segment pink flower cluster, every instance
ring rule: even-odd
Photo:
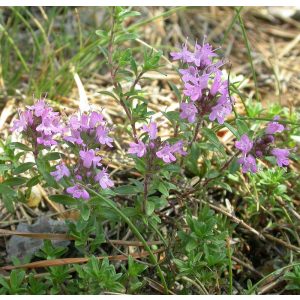
[[[175,144],[171,145],[167,142],[163,143],[162,144],[159,138],[157,138],[157,123],[151,122],[148,126],[144,125],[143,127],[143,131],[148,134],[149,138],[148,144],[145,144],[143,141],[139,140],[135,143],[130,143],[130,147],[128,151],[129,154],[135,154],[139,157],[144,157],[148,153],[155,154],[156,157],[163,160],[166,163],[171,163],[176,161],[175,154],[185,155],[188,153],[182,149],[184,145],[182,140],[178,140]]]
[[[275,140],[274,133],[281,132],[285,129],[283,125],[277,122],[280,117],[276,116],[273,121],[268,124],[264,134],[260,137],[252,141],[246,134],[242,135],[240,140],[235,142],[235,147],[242,152],[242,156],[238,159],[238,163],[242,166],[242,172],[245,173],[249,171],[255,174],[258,170],[256,162],[256,158],[262,158],[266,155],[273,155],[276,159],[278,166],[282,167],[289,165],[289,161],[288,157],[290,153],[289,149],[285,149],[275,148],[273,146]]]
[[[27,106],[27,110],[23,112],[19,112],[19,119],[15,120],[13,124],[12,131],[21,132],[25,134],[33,145],[39,144],[46,147],[50,147],[57,144],[57,142],[54,138],[58,137],[58,136],[63,134],[65,129],[62,122],[58,112],[54,112],[52,108],[46,104],[45,100],[39,100],[32,106]]]
[[[75,198],[81,198],[86,200],[90,198],[89,193],[85,190],[83,186],[89,184],[99,184],[103,190],[109,188],[115,185],[107,173],[107,168],[104,168],[101,163],[102,157],[97,155],[100,148],[105,146],[112,147],[113,140],[109,135],[110,130],[106,125],[105,119],[102,114],[94,111],[89,113],[84,113],[78,116],[73,114],[66,123],[62,122],[61,115],[53,110],[44,100],[39,100],[32,106],[27,107],[27,110],[19,114],[19,119],[14,121],[12,131],[22,132],[29,140],[33,145],[37,156],[38,149],[36,145],[40,144],[46,147],[50,147],[64,141],[70,143],[72,151],[79,155],[75,155],[75,164],[68,167],[63,161],[55,166],[55,170],[50,173],[55,179],[58,182],[64,179],[71,185],[65,190]]]
[[[187,102],[183,102],[180,107],[181,111],[179,118],[186,119],[191,123],[208,114],[211,121],[217,120],[219,124],[223,124],[225,119],[232,111],[232,105],[228,89],[228,80],[222,81],[222,73],[220,68],[223,64],[222,60],[213,61],[214,58],[218,56],[208,43],[202,45],[202,46],[196,43],[193,53],[188,50],[187,45],[184,45],[180,52],[172,52],[171,55],[174,60],[181,60],[186,67],[179,70],[184,84],[183,94],[187,97]]]
[[[103,157],[96,155],[100,148],[102,146],[114,147],[112,146],[113,139],[109,135],[110,130],[106,125],[105,119],[101,113],[93,111],[94,112],[84,113],[78,116],[74,114],[70,117],[64,138],[67,141],[73,144],[77,149],[79,153],[76,164],[73,168],[73,176],[76,180],[73,179],[73,186],[67,188],[67,192],[71,194],[75,198],[89,199],[89,193],[80,184],[88,184],[98,183],[102,189],[106,189],[115,185],[107,173],[107,168],[102,167],[101,161]],[[55,172],[50,175],[55,176],[58,181],[60,176],[58,178]],[[62,171],[65,168],[59,167]]]

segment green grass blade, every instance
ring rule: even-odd
[[[259,100],[259,97],[257,80],[256,73],[254,67],[253,61],[251,53],[251,49],[249,41],[244,24],[244,23],[240,14],[240,12],[236,7],[235,11],[236,10],[237,17],[239,21],[240,27],[242,31],[243,38],[246,46],[248,58],[249,60],[253,78],[255,86],[255,94],[256,100],[260,101]]]

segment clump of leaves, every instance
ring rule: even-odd
[[[180,276],[187,276],[198,280],[207,286],[213,287],[219,279],[222,273],[226,268],[228,262],[225,249],[226,249],[226,238],[229,234],[218,224],[218,220],[213,211],[206,206],[204,206],[200,211],[198,217],[196,218],[189,214],[186,219],[188,227],[187,231],[179,231],[178,236],[179,236],[182,254],[182,258],[178,259],[173,259],[178,268]]]

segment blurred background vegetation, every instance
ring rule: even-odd
[[[197,40],[202,42],[204,36],[215,46],[222,46],[222,52],[230,61],[233,74],[244,75],[247,95],[251,98],[255,92],[255,85],[259,90],[259,97],[265,101],[278,101],[283,104],[295,104],[299,102],[299,49],[299,13],[296,8],[281,8],[253,7],[249,8],[217,7],[139,7],[133,9],[140,12],[140,16],[129,19],[125,25],[125,31],[138,33],[138,39],[134,44],[135,53],[142,52],[141,47],[153,47],[158,50],[162,50],[168,59],[171,48],[179,46],[187,40],[192,44]],[[99,7],[1,7],[0,12],[0,96],[3,102],[8,97],[19,97],[32,99],[33,94],[38,97],[47,93],[49,98],[58,100],[62,97],[72,97],[71,90],[75,86],[72,72],[76,71],[84,82],[91,83],[100,75],[105,76],[106,70],[101,49],[101,39],[95,32],[110,27],[109,8]],[[256,74],[251,67],[251,62],[255,68]],[[240,10],[240,17],[235,13]]]

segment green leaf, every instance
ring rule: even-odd
[[[114,192],[120,195],[129,195],[136,194],[138,192],[138,188],[136,186],[128,185],[123,185],[125,186],[120,186],[114,189]]]
[[[0,287],[2,285],[5,289],[10,290],[10,287],[8,283],[4,278],[4,276],[3,278],[1,274],[0,277]]]
[[[224,155],[226,155],[223,145],[221,143],[213,130],[209,128],[205,127],[204,127],[201,129],[204,134],[204,135],[219,151]]]
[[[249,128],[247,124],[244,120],[236,119],[236,123],[237,125],[238,131],[240,134],[241,135],[242,135],[249,132]]]
[[[84,221],[88,221],[90,214],[90,210],[88,205],[84,203],[81,208],[81,216]]]
[[[130,40],[134,40],[138,38],[138,35],[135,33],[124,33],[126,34],[122,34],[116,37],[114,42],[117,44],[118,43],[120,43],[124,41]]]
[[[13,270],[10,275],[11,288],[14,289],[15,289],[19,288],[23,281],[25,276],[25,271],[23,270]]]
[[[60,159],[65,156],[63,153],[57,152],[49,152],[51,153],[47,153],[44,157],[45,160],[49,161],[56,160]]]
[[[0,193],[2,194],[14,196],[16,195],[16,191],[11,188],[11,187],[3,183],[1,183],[0,186]]]
[[[180,104],[182,100],[180,91],[178,89],[176,85],[172,82],[168,81],[168,83],[176,96],[179,102]]]
[[[49,162],[42,157],[42,158],[39,157],[36,161],[37,166],[40,173],[43,177],[49,186],[52,187],[56,188],[57,186],[57,184],[55,180],[50,174],[51,167],[50,166]]]
[[[33,177],[26,183],[27,188],[28,187],[32,187],[38,184],[39,184],[40,180],[40,175],[38,175]]]
[[[120,12],[118,16],[120,18],[124,20],[125,18],[130,17],[140,16],[141,14],[141,13],[137,11],[133,11],[125,10],[121,12]]]
[[[146,214],[149,216],[151,216],[155,209],[155,203],[151,202],[152,201],[147,201],[146,210]]]
[[[161,181],[158,186],[159,193],[160,191],[163,195],[168,197],[169,196],[169,192],[167,187],[164,182]]]
[[[15,186],[24,184],[27,180],[26,178],[22,177],[13,177],[11,178],[10,178],[4,181],[3,184],[5,184],[11,186]]]
[[[12,166],[10,165],[4,164],[0,164],[0,173],[4,173],[3,172],[8,170],[12,168]]]
[[[19,166],[15,169],[13,170],[13,174],[16,175],[23,173],[30,169],[34,166],[35,166],[35,163],[31,162],[27,162],[25,163],[24,163]]]
[[[224,122],[224,125],[232,132],[235,137],[240,138],[241,135],[240,134],[233,126],[226,122]]]
[[[132,72],[133,71],[136,76],[137,76],[138,70],[137,65],[133,57],[131,57],[130,62]]]
[[[12,149],[19,149],[25,151],[33,151],[32,149],[24,144],[17,142],[13,142],[9,144],[9,147]]]
[[[58,203],[65,205],[77,205],[79,202],[79,200],[77,200],[71,197],[72,196],[64,195],[52,195],[48,197],[51,199],[49,200],[51,200]]]
[[[120,100],[112,93],[107,91],[100,91],[101,94],[110,96],[111,97],[118,101]]]

